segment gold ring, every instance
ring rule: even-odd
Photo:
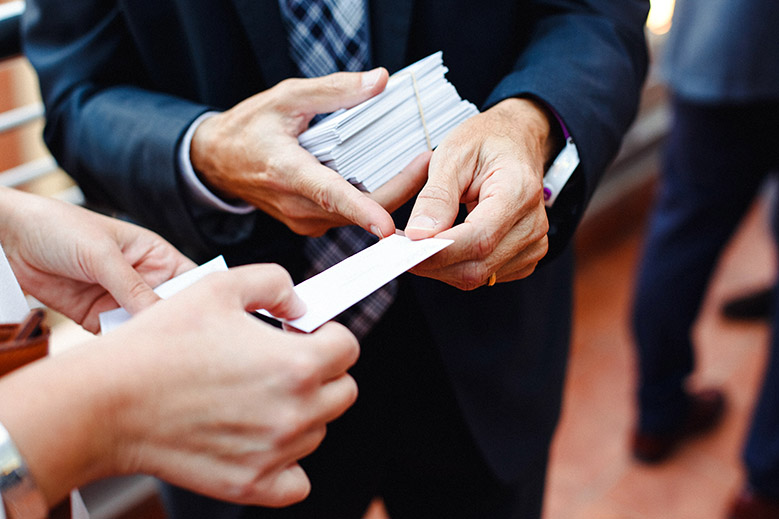
[[[487,285],[487,286],[491,287],[491,286],[495,285],[497,279],[497,275],[495,271],[494,273],[490,274],[492,275],[488,278]]]

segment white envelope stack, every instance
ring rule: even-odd
[[[448,70],[443,64],[442,55],[439,51],[391,75],[385,90],[380,94],[352,108],[331,114],[299,136],[299,143],[326,165],[337,171],[346,179],[366,191],[374,191],[398,173],[419,154],[429,149],[434,149],[451,130],[478,111],[473,104],[461,98],[454,87],[444,76]]]

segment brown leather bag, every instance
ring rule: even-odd
[[[0,377],[35,360],[45,357],[48,353],[50,330],[43,321],[45,315],[42,309],[31,310],[21,323],[7,324],[0,324]]]

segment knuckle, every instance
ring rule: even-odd
[[[521,269],[516,275],[516,279],[523,279],[528,277],[533,274],[537,266],[537,263],[530,263]]]
[[[355,364],[359,358],[361,352],[359,343],[356,337],[349,331],[347,334],[348,337],[346,341],[347,349],[347,359],[350,366]]]
[[[358,352],[359,352],[359,343],[355,335],[345,326],[334,321],[330,326],[335,330],[334,337],[334,341],[344,345],[345,348]]]
[[[315,388],[318,382],[318,365],[311,354],[302,354],[295,355],[291,358],[287,367],[287,378],[290,390],[297,394],[308,392]]]
[[[311,483],[304,475],[302,478],[298,478],[293,485],[288,485],[284,488],[273,493],[272,497],[268,502],[267,506],[275,508],[285,507],[304,500],[311,493]]]
[[[422,200],[423,201],[441,204],[445,204],[449,202],[450,198],[449,190],[437,184],[432,184],[428,183],[422,190],[417,197],[418,201]]]
[[[253,469],[242,471],[240,475],[231,474],[222,482],[220,494],[224,495],[231,501],[238,503],[243,503],[250,502],[256,493],[256,486],[255,481],[265,476],[258,476],[258,472],[260,473],[264,472],[264,467],[260,469]]]
[[[211,299],[216,297],[223,293],[225,287],[231,284],[234,277],[233,273],[229,271],[224,271],[222,272],[214,272],[204,277],[198,285],[207,298]]]
[[[549,222],[547,217],[545,211],[541,213],[540,221],[535,225],[536,235],[537,238],[540,239],[548,234],[549,228]]]
[[[321,424],[313,429],[310,433],[312,438],[312,442],[316,448],[323,442],[326,436],[327,432],[327,427],[325,424]]]
[[[486,229],[482,228],[477,233],[473,246],[472,252],[477,259],[484,259],[494,252],[495,248],[497,247],[498,241],[496,234],[490,232]]]
[[[544,234],[538,243],[536,258],[536,262],[540,261],[547,253],[549,249],[549,244],[548,235]]]
[[[288,271],[280,265],[276,263],[269,263],[262,265],[262,267],[266,274],[274,281],[278,282],[279,288],[280,290],[286,288],[287,285],[291,285],[292,281]]]
[[[350,406],[355,403],[359,395],[359,388],[355,380],[351,376],[347,376],[348,383],[344,385],[346,385],[344,398],[345,403]]]
[[[336,95],[342,92],[345,75],[342,73],[333,73],[320,78],[321,82],[321,91],[326,95]]]
[[[135,299],[146,293],[149,288],[147,284],[142,280],[140,279],[133,282],[129,289],[129,294],[131,298]]]
[[[292,443],[304,434],[307,428],[308,424],[303,412],[295,406],[289,406],[284,410],[279,412],[275,427],[274,442],[277,448],[281,448]]]
[[[295,78],[286,78],[275,85],[266,91],[270,104],[278,108],[284,108],[289,104],[289,100],[297,97],[297,93],[300,89],[301,79]]]
[[[529,203],[535,205],[543,205],[544,201],[543,194],[543,183],[539,182],[533,182],[533,183],[524,187],[523,191]]]
[[[335,207],[328,183],[323,180],[312,181],[310,188],[310,197],[313,202],[327,212],[332,214],[335,210]]]
[[[467,263],[462,270],[462,274],[460,279],[461,289],[468,291],[478,288],[484,285],[491,274],[488,270],[486,263],[479,261],[473,261]]]
[[[257,175],[258,179],[271,188],[280,188],[283,181],[286,181],[289,176],[290,166],[286,161],[286,157],[271,153],[263,156],[253,157],[256,170],[263,173]]]

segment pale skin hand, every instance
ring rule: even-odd
[[[342,414],[357,398],[357,386],[346,372],[358,359],[359,347],[354,336],[338,323],[328,323],[312,334],[287,333],[246,314],[246,309],[265,308],[278,316],[292,319],[304,313],[304,306],[294,293],[289,275],[278,265],[255,265],[212,274],[183,292],[144,311],[114,331],[63,354],[33,364],[0,380],[0,397],[9,404],[0,408],[0,416],[28,464],[34,478],[51,505],[64,497],[70,489],[109,475],[147,473],[191,490],[223,500],[274,507],[285,506],[306,498],[311,484],[297,461],[312,452],[325,436],[326,424]],[[23,400],[12,395],[26,394]]]
[[[357,73],[342,72],[314,79],[289,79],[240,103],[233,108],[204,121],[194,133],[190,155],[193,166],[205,183],[223,196],[245,201],[280,221],[297,234],[317,237],[333,227],[354,224],[380,237],[390,236],[396,230],[390,214],[418,192],[424,182],[429,154],[425,154],[406,167],[401,174],[371,194],[361,192],[299,145],[297,138],[307,127],[315,115],[354,106],[382,92],[388,80],[387,70],[379,68],[369,72]]]
[[[0,192],[0,239],[15,275],[24,289],[46,305],[59,311],[94,333],[99,330],[98,313],[121,306],[133,314],[159,300],[151,288],[193,267],[194,263],[155,233],[134,225],[101,215],[64,202],[3,188]]]
[[[464,290],[471,290],[487,283],[492,273],[497,273],[497,282],[504,282],[524,278],[531,274],[548,249],[547,231],[549,226],[543,201],[543,176],[545,167],[556,147],[556,140],[550,136],[550,116],[534,101],[519,98],[506,100],[466,121],[445,138],[435,151],[430,161],[428,182],[419,194],[405,231],[412,240],[432,237],[454,239],[453,244],[411,270],[415,274],[440,280]],[[461,203],[466,204],[469,213],[464,222],[452,227]]]

